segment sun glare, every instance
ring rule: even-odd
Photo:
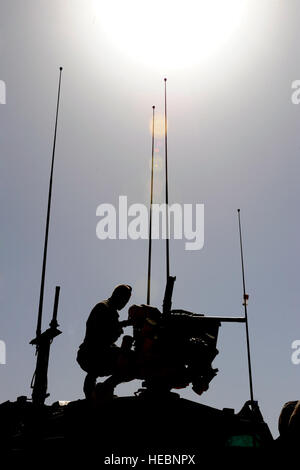
[[[211,56],[223,48],[238,30],[244,17],[247,4],[246,0],[150,0],[111,0],[107,1],[95,0],[100,27],[115,46],[135,60],[150,66],[164,67],[164,71],[170,68],[180,68],[199,63],[205,58]]]

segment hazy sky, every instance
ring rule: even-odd
[[[153,103],[163,113],[163,77],[168,76],[169,156],[169,202],[205,204],[205,245],[201,251],[184,251],[184,241],[171,241],[171,274],[176,275],[173,307],[218,315],[242,315],[242,288],[236,208],[242,209],[247,290],[250,295],[249,318],[255,396],[275,436],[279,412],[285,401],[299,399],[300,366],[291,363],[291,342],[299,338],[299,201],[300,107],[291,103],[291,83],[300,77],[299,40],[300,0],[247,0],[243,12],[230,8],[227,15],[216,6],[214,15],[205,10],[194,12],[195,3],[178,2],[174,11],[167,2],[169,17],[162,23],[160,15],[166,12],[155,2],[127,2],[128,8],[121,8],[120,3],[88,0],[0,0],[0,79],[6,83],[6,105],[0,104],[1,134],[1,209],[0,288],[1,302],[0,339],[7,343],[7,365],[0,365],[0,401],[31,393],[29,387],[35,364],[34,348],[29,345],[36,327],[46,210],[59,66],[64,66],[58,133],[43,324],[47,327],[51,316],[55,285],[61,285],[59,321],[63,334],[53,342],[49,375],[49,403],[58,400],[73,400],[81,397],[84,374],[75,362],[76,350],[82,340],[87,316],[95,303],[109,296],[114,285],[124,281],[134,288],[132,303],[146,302],[147,241],[100,241],[96,236],[96,207],[102,203],[117,204],[119,195],[127,195],[129,203],[148,203],[151,148],[150,124]],[[199,397],[189,390],[182,393],[186,397],[218,408],[231,407],[238,410],[249,397],[245,331],[242,325],[225,324],[220,330],[218,348],[220,352],[213,364],[220,370],[205,396]],[[152,304],[161,307],[165,281],[164,242],[156,241],[153,246],[153,281]],[[157,142],[156,201],[162,202],[163,150]],[[133,393],[139,383],[118,387],[119,394]],[[151,38],[152,30],[155,50],[150,48]],[[108,4],[113,4],[113,12],[107,9]]]

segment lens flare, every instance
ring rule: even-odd
[[[160,139],[164,137],[165,133],[165,120],[164,115],[160,113],[156,113],[154,123],[154,133],[155,139],[159,138]],[[152,127],[152,117],[151,120],[149,122],[149,126],[150,134],[152,135],[153,128]]]

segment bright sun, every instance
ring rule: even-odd
[[[246,9],[247,0],[109,0],[105,1],[95,0],[97,6],[98,16],[101,28],[122,52],[128,54],[135,60],[151,66],[157,66],[166,70],[172,68],[180,68],[196,64],[220,50],[240,27]]]

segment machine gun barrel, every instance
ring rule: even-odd
[[[245,323],[245,317],[231,317],[215,316],[211,316],[200,314],[198,314],[184,310],[180,309],[174,309],[176,310],[171,310],[171,313],[178,314],[185,314],[194,318],[198,320],[207,321],[226,322],[235,323],[233,322],[240,323]]]
[[[245,323],[245,318],[243,317],[227,317],[209,316],[205,316],[201,317],[198,318],[202,318],[204,320],[212,320],[221,322],[236,323]]]

